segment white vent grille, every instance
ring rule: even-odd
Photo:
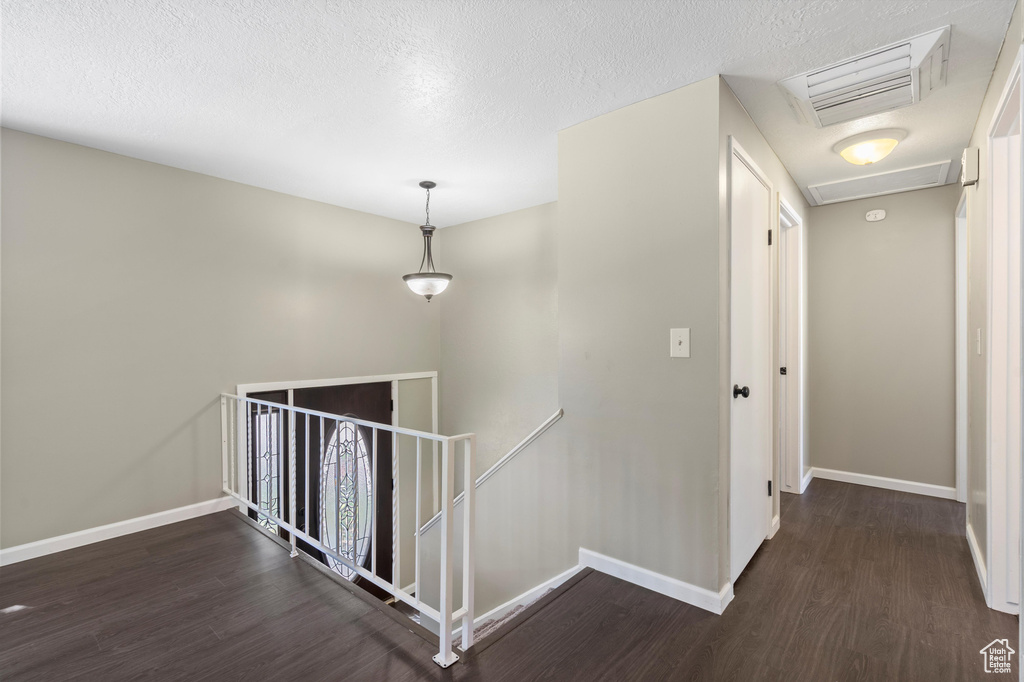
[[[794,109],[803,121],[824,127],[911,105],[944,84],[949,40],[949,26],[836,64],[780,81]]]
[[[947,179],[950,161],[943,162],[860,177],[854,179],[807,186],[817,205],[827,204],[943,185]]]

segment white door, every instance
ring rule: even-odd
[[[732,141],[729,173],[731,244],[731,378],[735,388],[731,402],[730,461],[730,501],[731,577],[734,582],[768,534],[770,522],[769,481],[771,477],[772,423],[770,272],[770,253],[769,238],[771,202],[771,188],[764,176],[737,144]]]

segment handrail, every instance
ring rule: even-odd
[[[564,416],[564,409],[561,408],[551,416],[487,470],[477,478],[474,488],[478,488],[487,480],[539,437]],[[420,528],[419,533],[424,533],[440,519],[441,515],[440,510]],[[455,506],[461,503],[464,497],[464,492],[457,495],[454,501]]]
[[[447,436],[236,395],[221,394],[222,492],[289,535],[292,557],[298,556],[300,541],[325,554],[344,575],[358,576],[440,624],[439,653],[432,659],[446,669],[460,658],[452,650],[453,621],[462,621],[464,650],[473,645],[475,494],[467,496],[461,528],[454,527],[454,491],[456,451],[461,443],[465,479],[472,480],[475,473],[475,433]],[[441,501],[441,537],[439,601],[437,609],[422,601],[420,539],[423,456],[432,449],[423,447],[423,441],[440,443]],[[391,556],[390,578],[381,578],[375,547],[400,544],[402,498],[413,495],[416,527],[413,557],[416,590],[413,594],[401,588],[401,554],[397,551]],[[399,434],[415,437],[415,486],[407,493],[398,484],[402,479],[399,470]],[[369,471],[376,467],[379,440],[391,440],[392,481],[381,481]],[[378,486],[390,483],[392,487],[392,527],[381,529],[378,522]],[[454,552],[456,532],[462,536],[462,607],[454,609]],[[340,441],[340,423],[370,428],[363,446],[357,428],[350,447]],[[320,485],[311,487],[310,470],[320,468]],[[305,481],[300,512],[297,480],[301,474]],[[334,434],[326,441],[326,421],[337,423]],[[320,520],[311,526],[310,507],[319,508]],[[342,477],[351,480],[343,501]],[[343,513],[357,520],[343,525]],[[323,488],[325,480],[333,490]],[[365,506],[359,500],[373,500]]]

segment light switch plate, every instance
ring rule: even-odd
[[[670,339],[671,343],[670,350],[670,357],[682,357],[686,358],[690,357],[690,328],[675,328],[670,330]]]

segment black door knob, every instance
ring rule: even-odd
[[[734,385],[733,394],[734,399],[741,396],[745,398],[749,397],[750,393],[749,387],[745,386],[741,388],[738,384]]]

